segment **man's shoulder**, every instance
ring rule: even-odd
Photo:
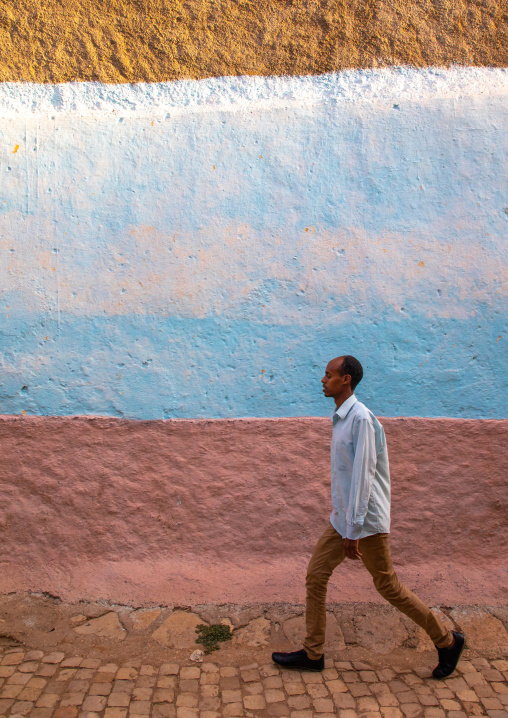
[[[366,405],[359,401],[354,404],[354,417],[355,421],[360,421],[365,420],[374,425],[380,425],[380,423],[376,417],[370,409]]]

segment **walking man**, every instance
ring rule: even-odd
[[[454,631],[448,631],[428,607],[400,582],[393,567],[388,538],[390,527],[390,481],[387,448],[383,427],[369,409],[355,398],[354,391],[363,376],[363,369],[359,361],[351,356],[341,356],[329,362],[322,380],[324,396],[334,398],[336,407],[332,416],[333,428],[331,447],[331,491],[333,508],[328,526],[318,541],[308,567],[306,582],[306,636],[303,650],[287,653],[272,653],[272,660],[283,667],[321,671],[324,667],[323,645],[325,640],[327,583],[333,571],[344,559],[361,560],[373,578],[375,587],[382,596],[426,631],[438,650],[439,663],[432,673],[435,678],[445,678],[454,671],[464,646],[464,635]]]

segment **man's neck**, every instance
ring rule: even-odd
[[[340,393],[342,394],[334,398],[337,410],[344,403],[352,396],[354,395],[354,392],[350,390],[349,393]]]

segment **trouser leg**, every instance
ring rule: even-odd
[[[330,523],[318,541],[309,563],[306,579],[306,636],[304,644],[308,657],[315,660],[322,656],[326,627],[326,597],[328,581],[333,571],[345,558],[343,539]]]
[[[400,582],[394,569],[389,546],[388,534],[378,534],[360,539],[359,550],[362,555],[362,561],[373,578],[375,587],[384,598],[425,630],[435,645],[440,648],[447,647],[453,642],[453,636],[422,601],[405,586]]]

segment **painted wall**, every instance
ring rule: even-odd
[[[189,604],[202,602],[303,601],[306,562],[330,515],[329,466],[330,419],[321,418],[167,421],[130,421],[102,418],[3,417],[0,421],[3,475],[15,478],[2,487],[0,586],[3,591],[25,590],[46,591],[68,599],[107,598],[119,602]],[[390,453],[393,492],[392,549],[399,575],[432,604],[465,603],[497,604],[506,602],[507,504],[506,486],[508,421],[433,419],[383,419]],[[333,576],[329,600],[379,600],[367,571],[349,561]]]
[[[505,186],[508,72],[493,69],[403,70],[359,71],[313,78],[245,78],[144,86],[2,86],[2,149],[0,160],[1,401],[4,413],[48,415],[97,414],[136,419],[326,415],[331,410],[318,385],[327,360],[343,352],[359,356],[367,371],[358,396],[380,415],[504,418],[507,404],[506,328],[507,296],[506,274],[508,213]]]

